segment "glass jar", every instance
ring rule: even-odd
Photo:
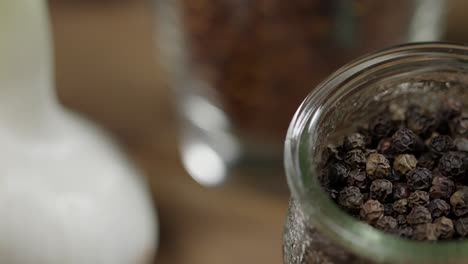
[[[359,0],[290,0],[157,0],[158,32],[157,36],[163,60],[169,72],[171,85],[176,92],[178,106],[181,118],[181,150],[183,163],[190,174],[200,183],[208,185],[220,183],[237,168],[254,169],[258,176],[263,168],[270,172],[276,164],[276,172],[283,172],[281,165],[283,141],[290,118],[299,103],[318,82],[347,61],[369,51],[408,41],[439,39],[443,10],[443,1],[433,0],[385,0],[381,1]]]
[[[321,154],[328,144],[342,139],[344,133],[368,122],[368,120],[391,105],[398,105],[402,107],[411,103],[423,105],[430,109],[436,109],[443,98],[454,97],[462,99],[465,103],[465,112],[468,105],[468,46],[445,43],[420,43],[399,46],[368,55],[343,67],[324,81],[313,90],[298,109],[289,128],[285,145],[285,164],[288,182],[292,196],[284,233],[284,264],[391,263],[468,263],[468,241],[431,243],[406,240],[382,232],[350,216],[335,205],[322,190],[318,182]]]

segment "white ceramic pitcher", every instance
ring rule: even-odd
[[[106,134],[91,123],[63,109],[57,102],[54,91],[52,53],[47,7],[45,0],[2,0],[0,4],[0,264],[149,264],[155,252],[157,237],[157,224],[148,189],[141,177]]]

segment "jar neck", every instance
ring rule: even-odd
[[[375,91],[380,80],[414,80],[427,77],[436,78],[441,72],[446,71],[451,74],[447,80],[456,80],[468,87],[468,63],[468,46],[464,46],[446,43],[419,43],[399,46],[369,55],[343,67],[313,90],[297,111],[290,126],[285,144],[285,165],[288,183],[294,198],[299,204],[305,223],[315,227],[325,236],[357,256],[369,259],[377,263],[466,263],[468,259],[468,241],[429,243],[400,239],[393,235],[385,234],[350,216],[337,207],[323,191],[317,178],[320,167],[320,154],[329,140],[331,134],[336,134],[340,128],[347,128],[353,120],[342,105],[348,105],[348,111],[372,111],[386,103],[380,98],[388,95],[392,86],[380,85],[380,93]],[[366,90],[370,93],[369,97],[373,102],[374,106],[354,104],[360,100],[365,100],[362,96]],[[423,96],[425,91],[419,91]]]
[[[45,0],[22,0],[20,1],[1,1],[0,6],[0,59],[0,105],[0,117],[2,129],[11,129],[22,134],[27,134],[32,131],[36,134],[47,129],[58,108],[53,89],[53,74],[52,49],[47,8]]]

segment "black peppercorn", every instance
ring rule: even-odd
[[[421,137],[426,137],[430,135],[437,127],[437,121],[435,117],[420,113],[412,113],[414,114],[408,116],[406,122],[407,120],[407,127],[417,134],[423,136]]]
[[[460,100],[455,98],[449,97],[450,98],[445,98],[442,102],[440,109],[440,119],[449,120],[460,115],[462,115],[461,114],[463,110],[463,102]]]
[[[369,156],[366,162],[366,172],[369,177],[373,179],[385,178],[386,177],[390,174],[391,168],[390,163],[384,156],[380,154],[375,153],[370,155]]]
[[[354,149],[349,151],[345,154],[345,155],[344,159],[345,163],[354,168],[357,168],[364,167],[366,163],[366,159],[365,155],[362,150],[358,149]]]
[[[393,210],[398,213],[401,214],[406,214],[408,211],[408,200],[406,199],[402,199],[395,201],[393,204]]]
[[[408,197],[408,204],[410,207],[423,206],[427,205],[429,202],[430,198],[428,192],[418,190],[414,192]]]
[[[407,181],[408,185],[413,187],[414,189],[418,190],[422,190],[427,189],[431,186],[432,180],[432,173],[428,169],[419,167],[412,170],[407,174]]]
[[[378,228],[384,231],[389,232],[394,232],[398,226],[398,223],[396,219],[390,216],[384,216],[378,220],[375,225]]]
[[[402,214],[401,214],[397,216],[397,221],[399,225],[405,225],[407,224],[406,215]]]
[[[369,130],[368,129],[361,126],[360,125],[357,129],[357,132],[364,136],[364,140],[366,145],[366,147],[372,147],[372,136]]]
[[[415,151],[417,142],[416,134],[415,136],[414,132],[409,129],[405,128],[401,128],[395,132],[392,136],[392,144],[393,150],[399,153],[407,153]]]
[[[468,218],[459,218],[455,223],[455,229],[458,234],[462,237],[464,237],[468,236]]]
[[[468,188],[461,188],[453,194],[450,198],[450,203],[452,207],[453,213],[457,216],[462,216],[467,214],[468,212]]]
[[[428,148],[435,156],[439,157],[446,153],[447,152],[455,149],[455,146],[453,142],[452,138],[446,135],[439,135],[434,137],[429,141]]]
[[[328,165],[328,173],[326,177],[322,177],[322,181],[325,186],[329,186],[332,187],[341,185],[348,176],[349,172],[349,170],[347,166],[343,163],[338,161],[334,162],[333,162]]]
[[[439,235],[438,234],[437,227],[435,224],[429,223],[422,223],[424,224],[419,224],[414,227],[413,232],[413,239],[418,240],[422,240],[435,241],[437,240]]]
[[[391,195],[393,188],[393,186],[391,182],[387,180],[383,179],[377,179],[372,182],[370,186],[370,198],[376,200],[383,202]]]
[[[432,217],[437,218],[437,217],[446,216],[450,214],[451,208],[449,204],[445,201],[440,199],[435,199],[429,202],[428,208],[431,213]]]
[[[451,177],[456,180],[460,180],[464,177],[466,172],[467,172],[467,168],[465,160],[465,155],[460,152],[453,151],[445,154],[441,157],[439,161],[438,168],[441,174],[445,176]]]
[[[352,186],[350,187],[346,187],[341,191],[340,191],[338,200],[339,204],[345,208],[352,210],[356,210],[360,208],[364,201],[363,200],[363,196],[360,191],[357,187]]]
[[[407,218],[407,222],[412,225],[417,225],[427,223],[431,223],[432,221],[431,213],[429,211],[426,207],[418,205],[414,207],[408,215]]]
[[[397,156],[396,155],[393,165],[395,171],[402,175],[405,175],[412,170],[416,168],[417,162],[417,160],[414,155],[410,154],[401,154]]]
[[[341,147],[342,146],[337,146],[330,144],[329,144],[323,153],[323,159],[326,161],[343,160],[344,157],[343,150]]]
[[[455,232],[454,227],[453,221],[450,219],[446,217],[442,216],[434,221],[434,223],[436,226],[436,230],[438,235],[440,239],[448,239],[452,238]]]
[[[367,223],[374,224],[384,215],[384,207],[379,201],[370,199],[372,200],[367,200],[362,206],[360,211],[360,215],[362,219],[366,221]]]
[[[460,116],[451,120],[449,123],[450,130],[453,136],[468,137],[468,116]]]
[[[410,197],[411,191],[408,185],[403,183],[394,183],[393,186],[393,199],[396,200],[397,200]]]
[[[362,190],[367,189],[368,185],[367,177],[366,176],[365,172],[359,169],[357,169],[352,171],[348,174],[347,181],[348,186],[355,186],[361,189]]]
[[[449,178],[444,176],[440,176],[438,175],[434,177],[433,176],[432,185],[429,192],[431,198],[434,199],[438,198],[443,199],[449,199],[456,190],[455,189],[455,183]]]
[[[377,138],[375,139],[380,139],[388,136],[392,134],[394,130],[394,125],[392,121],[388,115],[384,114],[376,117],[369,123],[369,131],[373,137]]]
[[[365,150],[366,148],[366,143],[364,135],[363,135],[359,133],[354,133],[350,135],[345,137],[343,145],[346,150],[358,149]]]

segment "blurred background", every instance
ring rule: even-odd
[[[171,264],[191,263],[195,264],[226,263],[282,263],[281,254],[282,227],[287,210],[288,194],[285,179],[281,177],[279,188],[272,192],[259,188],[255,185],[239,182],[212,188],[205,188],[192,180],[183,167],[178,149],[176,106],[172,99],[167,71],[160,60],[154,40],[155,14],[151,0],[50,0],[50,5],[55,43],[56,77],[58,94],[62,103],[72,109],[82,113],[112,131],[146,174],[151,185],[158,210],[161,224],[160,246],[156,263]],[[447,0],[447,12],[444,21],[444,40],[459,41],[468,41],[467,18],[464,12],[468,6],[465,0]]]

